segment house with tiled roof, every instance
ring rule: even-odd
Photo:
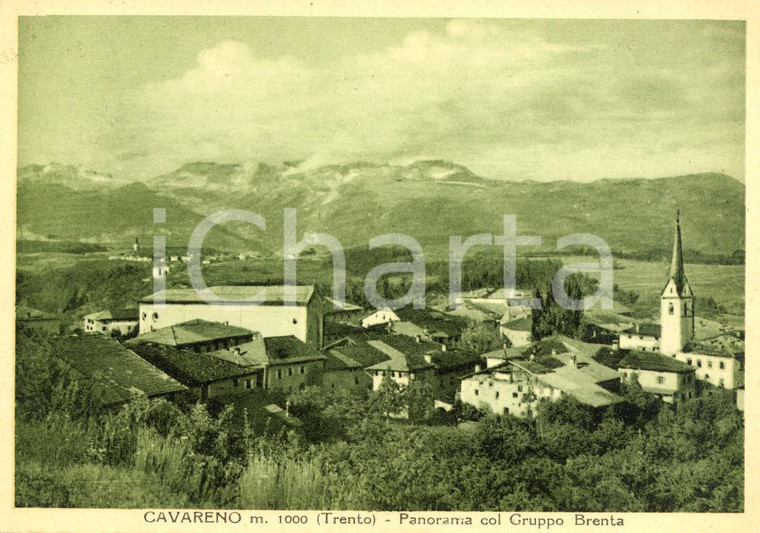
[[[627,351],[618,364],[618,372],[629,380],[636,379],[644,391],[656,395],[669,404],[692,398],[695,394],[695,370],[690,366],[672,357],[655,352],[633,351]]]
[[[368,328],[381,325],[391,324],[400,320],[396,312],[390,309],[378,309],[366,311],[355,317],[354,322],[363,328]]]
[[[318,384],[326,361],[325,355],[319,352],[312,344],[306,343],[292,335],[288,336],[265,337],[264,341],[266,350],[266,380],[265,389],[270,390],[280,390],[288,392],[304,388],[305,386]]]
[[[135,342],[131,344],[137,353],[188,386],[198,390],[202,399],[234,393],[244,393],[251,390],[292,391],[317,383],[326,358],[313,345],[305,343],[293,336],[271,337],[265,338],[255,332],[249,332],[248,340],[241,343],[220,343],[211,345],[209,350],[192,350],[186,345],[175,345],[153,342]]]
[[[325,352],[326,359],[322,376],[321,383],[324,388],[348,390],[356,392],[372,390],[372,379],[364,370],[365,366],[345,353],[347,350],[336,347]]]
[[[170,396],[189,389],[170,375],[111,338],[98,335],[79,335],[58,338],[53,346],[52,353],[63,360],[75,370],[77,374],[94,385],[96,397],[103,405],[113,405],[123,403],[140,396],[152,398]]]
[[[406,308],[396,312],[400,320],[393,323],[391,327],[392,331],[408,337],[451,346],[457,343],[469,323],[461,317],[454,317],[435,311]]]
[[[83,317],[84,325],[84,331],[87,333],[96,333],[108,335],[115,333],[119,335],[127,335],[135,333],[138,328],[138,319],[139,313],[137,308],[120,308],[111,310],[104,310],[89,314]]]
[[[525,316],[501,323],[499,329],[500,332],[500,336],[508,339],[513,347],[528,346],[532,341],[532,318],[529,316]]]
[[[324,305],[312,286],[289,286],[236,285],[211,287],[205,293],[192,288],[170,288],[142,298],[139,304],[139,332],[143,334],[163,328],[197,319],[227,324],[259,332],[265,337],[292,335],[305,342],[320,346],[322,341],[322,314]]]
[[[366,368],[366,372],[372,377],[372,390],[379,390],[383,380],[387,376],[401,386],[408,386],[412,380],[435,380],[435,368],[431,361],[432,354],[424,353],[424,349],[410,349],[412,345],[423,344],[399,335],[389,335],[379,340],[367,340],[368,345],[384,355],[386,359]],[[411,340],[411,346],[407,340]]]
[[[744,386],[744,341],[743,334],[731,331],[697,341],[693,340],[675,355],[676,359],[689,365],[695,369],[696,378],[709,383],[714,386],[733,390]]]
[[[650,323],[637,323],[621,331],[619,339],[619,349],[659,352],[660,348],[660,342],[662,334],[661,325]]]
[[[553,336],[532,344],[518,353],[514,348],[509,355],[505,350],[504,361],[464,377],[461,383],[460,394],[461,401],[482,409],[487,409],[497,414],[510,414],[521,416],[537,412],[539,401],[543,398],[555,400],[565,396],[569,396],[586,405],[598,408],[607,407],[623,400],[617,393],[620,381],[620,374],[596,362],[592,357],[599,347],[561,336]]]
[[[133,350],[148,362],[160,369],[195,392],[202,401],[236,391],[263,389],[265,366],[259,362],[246,360],[232,361],[222,357],[215,357],[213,352],[199,352],[157,343],[139,343],[132,346]]]
[[[52,315],[24,305],[20,305],[16,307],[16,323],[25,327],[55,335],[61,333],[61,321],[56,317]]]
[[[181,323],[172,325],[149,332],[130,340],[127,344],[153,343],[201,352],[206,352],[218,350],[251,341],[256,333],[248,329],[223,323],[196,319]]]

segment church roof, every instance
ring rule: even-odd
[[[680,212],[677,211],[674,240],[673,251],[669,274],[669,280],[673,280],[674,282],[679,296],[683,295],[684,289],[688,284],[684,271],[683,257],[681,236],[680,219]]]

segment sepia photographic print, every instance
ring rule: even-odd
[[[398,531],[627,529],[755,530],[750,431],[752,402],[751,324],[751,234],[752,152],[748,147],[751,60],[757,60],[749,9],[713,11],[699,3],[679,16],[634,11],[591,15],[557,12],[370,11],[300,6],[215,16],[194,6],[152,14],[93,2],[77,13],[21,11],[3,21],[17,30],[16,51],[3,53],[3,66],[17,71],[14,147],[8,159],[8,262],[6,367],[8,492],[3,531],[199,531],[376,529]]]

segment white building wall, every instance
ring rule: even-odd
[[[110,335],[112,331],[117,330],[121,335],[125,335],[134,331],[138,326],[138,321],[110,321],[106,322],[97,320],[85,319],[84,322],[84,332],[98,333]]]
[[[655,352],[660,350],[660,340],[655,337],[648,336],[635,333],[620,333],[620,349],[635,350]]]
[[[367,328],[375,325],[391,323],[392,322],[398,322],[400,319],[391,309],[382,309],[377,311],[369,316],[364,318],[361,322],[362,327]]]
[[[730,389],[735,389],[743,386],[739,360],[733,358],[707,355],[703,354],[689,353],[680,352],[675,355],[677,359],[695,368],[696,378],[700,380],[705,381],[715,386]]]
[[[639,383],[644,391],[654,394],[661,394],[664,402],[672,403],[676,400],[683,399],[678,397],[680,394],[685,399],[693,397],[694,393],[694,385],[693,380],[690,374],[681,374],[674,372],[662,372],[646,370],[620,368],[619,371],[627,380],[631,380],[633,375],[635,374]]]
[[[410,377],[410,372],[385,370],[374,370],[370,371],[372,379],[372,390],[378,391],[386,374],[390,376],[391,379],[401,386],[404,387],[409,386],[410,380],[423,379],[431,379],[434,375],[434,369],[428,369],[426,370],[420,370],[413,372]]]
[[[306,306],[251,305],[171,304],[141,303],[139,329],[141,334],[196,319],[225,323],[259,332],[265,337],[292,335],[305,342],[307,341],[307,322],[308,314]]]
[[[485,379],[472,377],[462,380],[460,388],[460,400],[481,409],[487,409],[498,415],[511,414],[517,416],[526,416],[529,408],[536,412],[538,400],[542,398],[549,398],[555,400],[561,397],[561,391],[540,383],[523,380],[510,382],[508,375],[496,372],[495,376]],[[531,393],[535,397],[532,401],[524,396]]]

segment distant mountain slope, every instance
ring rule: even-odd
[[[78,240],[86,242],[113,243],[128,249],[138,236],[146,248],[152,246],[152,235],[166,234],[168,246],[187,246],[190,234],[203,217],[185,207],[170,197],[164,197],[152,191],[143,183],[133,183],[122,187],[75,190],[62,185],[44,184],[34,181],[19,181],[18,188],[17,233],[21,236],[57,240]],[[210,246],[225,248],[240,248],[241,238],[223,229],[210,235]],[[153,207],[163,207],[167,210],[166,224],[153,224]]]
[[[174,202],[167,206],[170,224],[177,236],[192,231],[184,226],[218,209],[244,208],[267,217],[267,231],[241,227],[230,228],[230,232],[255,241],[263,238],[270,246],[281,250],[283,207],[298,207],[298,232],[326,232],[338,237],[345,246],[365,245],[372,236],[393,232],[408,233],[424,245],[447,246],[449,236],[489,232],[501,235],[503,214],[516,214],[519,234],[541,235],[544,249],[554,249],[558,238],[573,233],[593,233],[605,239],[614,251],[638,254],[657,252],[667,254],[672,242],[672,222],[677,208],[681,208],[685,250],[710,255],[728,255],[744,247],[744,185],[723,174],[703,174],[655,179],[615,179],[585,183],[558,181],[545,183],[489,180],[480,178],[465,167],[445,161],[419,161],[406,166],[359,163],[326,166],[301,172],[296,164],[266,165],[235,165],[204,162],[190,163],[171,173],[154,178],[136,189],[119,188],[107,194],[102,187],[89,194],[109,196],[118,193],[151,209],[151,202]],[[150,215],[141,223],[142,214],[128,210],[116,217],[126,206],[111,200],[111,211],[82,206],[94,201],[80,193],[52,193],[53,185],[40,193],[37,181],[19,178],[20,222],[41,234],[54,233],[56,227],[64,228],[68,235],[86,239],[99,232],[95,218],[119,218],[105,222],[103,227],[129,231],[136,227],[153,228]],[[33,213],[21,212],[47,204],[62,208]],[[66,214],[58,223],[56,211]],[[243,247],[252,248],[247,240]]]

